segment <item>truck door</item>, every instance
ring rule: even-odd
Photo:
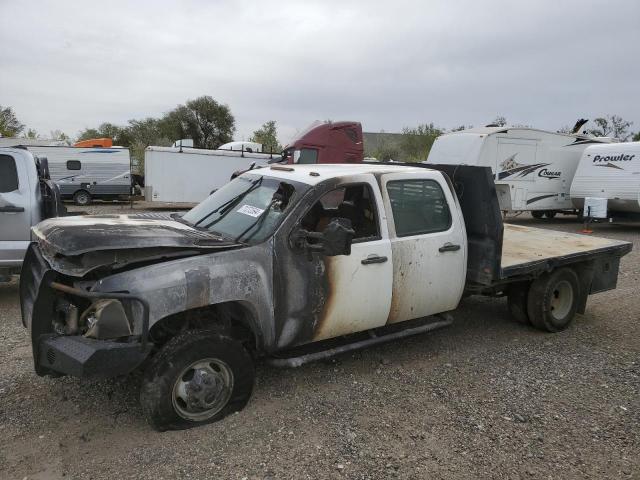
[[[382,178],[389,227],[393,260],[393,286],[392,301],[388,322],[393,323],[422,317],[455,309],[460,301],[464,288],[466,273],[466,236],[460,209],[455,197],[439,172],[427,171],[413,174],[408,179],[406,174],[386,174]]]
[[[301,213],[300,220],[292,230],[302,228],[308,231],[321,232],[333,218],[346,218],[350,220],[355,231],[351,254],[329,257],[314,253],[312,258],[307,258],[304,252],[296,251],[289,247],[284,251],[275,250],[286,294],[276,300],[276,314],[283,323],[278,341],[281,347],[293,343],[302,343],[330,338],[386,325],[391,303],[392,273],[392,253],[386,224],[383,217],[382,199],[379,188],[371,175],[350,177],[349,182],[322,189],[308,207]]]
[[[14,266],[19,265],[30,242],[30,228],[31,224],[30,213],[30,187],[26,167],[23,162],[17,161],[11,154],[0,154],[0,266]]]

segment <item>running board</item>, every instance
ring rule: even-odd
[[[266,363],[275,367],[287,367],[291,368],[298,367],[308,363],[332,357],[336,355],[349,352],[398,339],[409,337],[448,326],[453,323],[453,317],[449,314],[441,314],[435,316],[440,320],[413,327],[412,327],[382,335],[377,335],[373,329],[369,332],[370,338],[329,348],[319,351],[291,357],[271,357],[266,359]]]

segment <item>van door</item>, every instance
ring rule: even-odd
[[[455,309],[460,301],[465,286],[467,249],[466,236],[459,206],[449,187],[439,172],[426,171],[412,174],[410,179],[404,174],[387,174],[382,177],[388,216],[393,262],[393,292],[388,324],[427,316]]]
[[[0,267],[14,267],[20,265],[30,241],[30,229],[31,225],[30,210],[30,187],[27,172],[25,165],[12,155],[2,153],[0,157]]]

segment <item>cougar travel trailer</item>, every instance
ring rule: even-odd
[[[129,149],[122,147],[87,147],[65,146],[35,146],[27,146],[29,151],[41,157],[46,157],[48,161],[51,179],[58,185],[63,199],[73,199],[78,205],[87,205],[94,199],[112,200],[131,194],[131,166]]]
[[[559,212],[574,213],[574,206],[570,197],[570,189],[572,180],[582,153],[586,147],[595,143],[612,142],[607,138],[597,138],[585,135],[556,133],[531,128],[517,127],[493,127],[489,126],[445,134],[437,138],[431,149],[427,162],[435,164],[460,164],[491,167],[494,175],[501,210],[509,212],[516,211],[531,211],[533,216],[537,218],[544,216],[551,218]],[[584,125],[580,121],[576,127]]]
[[[145,197],[146,201],[197,203],[202,201],[212,192],[228,182],[235,171],[249,169],[251,165],[262,166],[281,160],[281,154],[254,153],[244,148],[234,149],[221,149],[213,150],[179,147],[170,147],[148,146],[145,151]]]
[[[584,202],[586,197],[607,198],[608,217],[629,217],[636,213],[640,219],[640,142],[627,142],[604,145],[593,145],[585,149],[579,163],[571,186],[570,193],[575,207],[581,210],[584,208]]]

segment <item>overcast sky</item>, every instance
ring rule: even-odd
[[[399,131],[404,127],[429,122],[448,128],[460,125],[484,125],[500,114],[512,122],[553,130],[574,123],[577,118],[616,114],[635,122],[631,130],[640,131],[640,1],[402,1],[204,1],[38,1],[0,0],[0,105],[13,107],[22,122],[46,136],[50,130],[61,129],[74,137],[83,127],[93,127],[105,121],[122,124],[132,118],[158,116],[189,99],[206,94],[229,106],[236,119],[236,139],[246,138],[266,120],[276,119],[284,143],[297,131],[315,120],[360,120],[366,131]]]

